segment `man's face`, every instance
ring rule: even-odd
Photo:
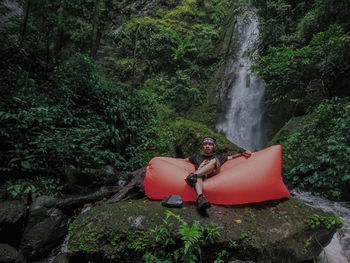
[[[204,142],[202,146],[203,146],[204,155],[212,155],[214,151],[214,144],[210,142]]]

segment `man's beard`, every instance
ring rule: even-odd
[[[209,154],[212,155],[213,153],[214,152],[210,149],[204,149],[205,154]]]

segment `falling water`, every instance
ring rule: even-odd
[[[225,117],[223,121],[217,124],[216,128],[219,132],[224,134],[228,139],[244,149],[253,150],[257,150],[263,148],[264,144],[261,129],[261,121],[263,113],[262,106],[262,102],[264,95],[264,82],[253,74],[250,69],[252,62],[252,58],[257,55],[255,44],[259,36],[258,24],[259,24],[257,15],[252,11],[247,11],[245,18],[238,18],[236,28],[240,35],[240,49],[238,53],[238,60],[229,62],[225,70],[225,78],[229,78],[233,81],[230,90],[229,99],[230,103]]]
[[[1,5],[2,13],[0,13],[0,24],[6,22],[12,17],[16,15],[20,15],[22,13],[22,9],[19,5],[17,1],[13,0],[4,0],[0,5]]]
[[[225,69],[225,77],[226,83],[230,83],[229,106],[225,117],[223,121],[217,124],[216,129],[224,135],[230,140],[244,149],[255,150],[263,148],[265,143],[261,130],[261,121],[263,113],[262,104],[265,89],[263,81],[255,76],[250,69],[252,62],[252,58],[258,54],[254,46],[259,36],[258,26],[259,22],[255,12],[251,11],[245,19],[238,18],[236,29],[240,34],[240,49],[238,53],[238,61],[230,60]],[[312,195],[311,193],[294,190],[291,192],[296,198],[314,207],[331,212],[341,218],[344,222],[344,227],[337,233],[333,237],[331,241],[317,259],[317,263],[350,263],[350,207],[349,203],[343,202],[334,202]]]

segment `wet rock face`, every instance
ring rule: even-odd
[[[0,262],[5,263],[25,263],[26,261],[24,257],[20,253],[18,250],[12,247],[7,244],[0,244]]]
[[[183,209],[169,208],[164,208],[159,201],[144,200],[129,202],[122,202],[96,207],[78,217],[70,226],[70,237],[68,247],[76,256],[93,257],[101,256],[118,261],[121,257],[127,262],[134,262],[144,256],[133,250],[135,237],[129,237],[130,233],[138,233],[152,229],[164,223],[165,214],[168,209],[182,218],[190,227],[195,221],[199,221],[204,228],[213,225],[219,226],[220,235],[214,244],[207,243],[201,243],[202,256],[202,262],[213,262],[220,253],[225,250],[226,261],[239,260],[261,262],[301,262],[311,260],[319,254],[321,250],[331,239],[335,231],[335,225],[331,226],[324,224],[324,220],[332,219],[333,215],[308,206],[297,200],[291,198],[286,200],[274,201],[247,206],[237,206],[233,207],[213,205],[204,216],[197,213],[194,203],[184,203]],[[175,228],[168,231],[174,234],[174,239],[180,247],[182,244],[176,224],[172,224]],[[320,224],[310,225],[309,216],[319,219]]]
[[[18,240],[20,239],[24,226],[26,207],[24,203],[20,201],[15,200],[13,201],[6,201],[0,203],[0,242],[10,244],[15,246],[18,245]]]
[[[60,244],[67,232],[68,220],[67,214],[71,214],[74,209],[78,207],[82,207],[84,203],[95,202],[111,195],[117,191],[121,187],[103,187],[92,194],[72,197],[64,199],[59,199],[48,196],[40,196],[28,207],[24,202],[15,200],[0,202],[0,262],[24,262],[19,260],[24,257],[29,260],[37,260],[46,255],[55,247]],[[69,258],[62,255],[61,259],[65,258],[66,262]]]
[[[32,259],[36,259],[48,253],[53,248],[59,244],[61,240],[66,234],[66,226],[68,218],[58,209],[50,209],[47,215],[48,217],[42,221],[36,224],[31,228],[26,230],[23,235],[21,242],[21,248],[23,252],[28,258]]]
[[[20,243],[20,247],[24,255],[29,259],[36,259],[48,253],[53,248],[61,242],[66,233],[66,229],[68,218],[62,211],[52,207],[56,204],[57,200],[54,198],[46,196],[41,196],[34,201],[29,209],[28,221]]]
[[[74,261],[71,261],[69,255],[68,255],[64,253],[59,253],[55,258],[53,261],[53,263],[69,263]]]

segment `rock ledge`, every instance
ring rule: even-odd
[[[309,206],[293,198],[243,206],[222,206],[214,205],[208,210],[206,215],[201,215],[197,212],[193,203],[185,203],[183,208],[164,208],[159,201],[139,200],[98,206],[79,216],[70,226],[70,237],[68,247],[76,258],[82,257],[86,259],[106,259],[118,262],[136,262],[147,252],[155,251],[161,247],[146,248],[141,244],[137,247],[135,242],[141,240],[137,235],[145,233],[147,229],[156,229],[157,225],[164,225],[164,219],[168,210],[177,215],[191,226],[195,221],[199,221],[200,225],[204,227],[214,225],[219,227],[220,236],[212,244],[208,241],[200,244],[202,262],[212,262],[225,252],[225,261],[236,260],[248,260],[256,262],[301,262],[311,260],[318,256],[324,246],[328,244],[339,225],[335,217],[331,214]],[[173,235],[176,242],[175,247],[181,247],[183,242],[176,227],[177,222],[174,217],[174,223],[169,232]],[[149,236],[147,240],[153,246],[152,239],[156,237]]]

